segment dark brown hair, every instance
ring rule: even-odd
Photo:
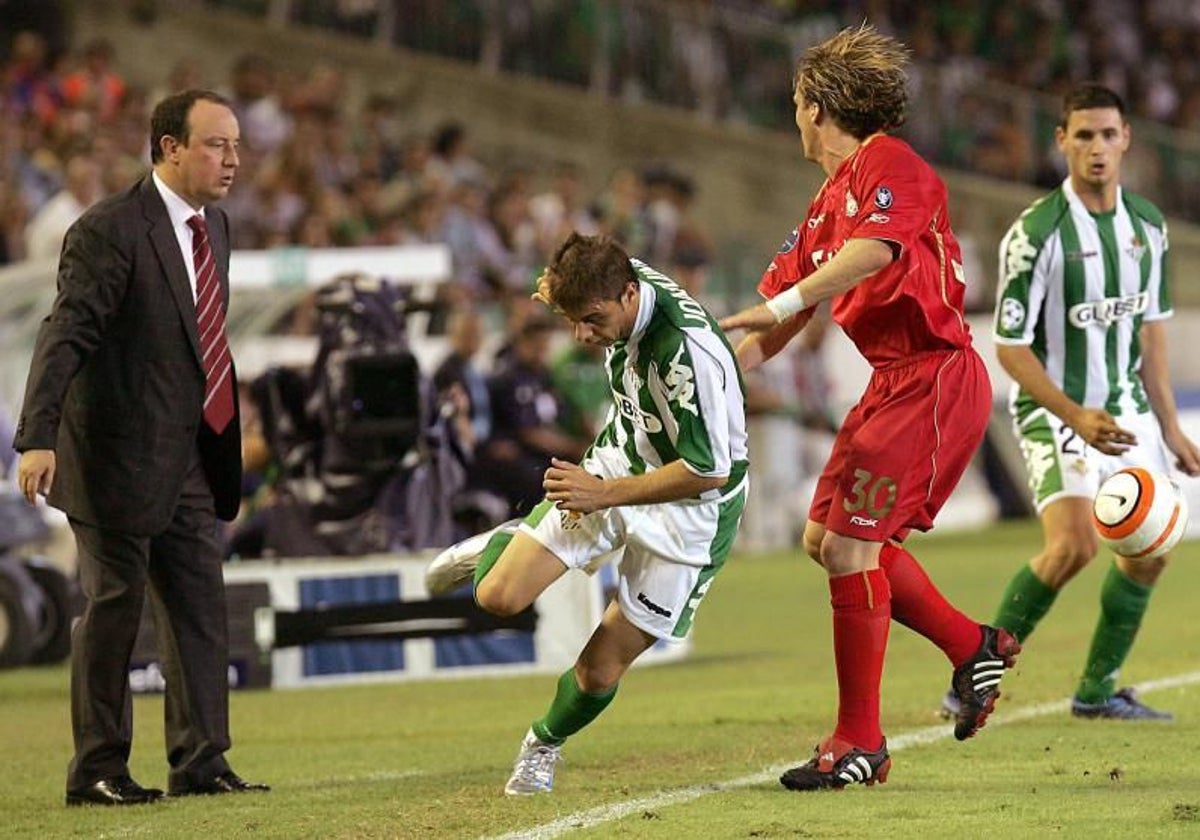
[[[1124,121],[1127,110],[1123,99],[1113,90],[1097,83],[1087,82],[1074,86],[1064,95],[1060,120],[1060,126],[1065,129],[1068,123],[1070,115],[1075,111],[1095,109],[1112,108],[1117,110]]]
[[[636,282],[637,276],[624,249],[610,236],[588,236],[573,232],[558,248],[549,266],[551,303],[568,315],[580,313],[589,305],[597,301],[618,300],[629,282]]]
[[[189,144],[190,136],[189,114],[195,102],[202,100],[232,108],[231,102],[219,94],[211,91],[194,89],[172,95],[162,100],[155,106],[151,118],[151,160],[155,165],[163,160],[161,141],[164,136],[173,137],[185,146]]]

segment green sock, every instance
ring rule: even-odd
[[[559,678],[555,697],[546,715],[532,724],[532,729],[537,738],[548,744],[558,745],[593,721],[609,704],[616,694],[617,685],[605,692],[596,694],[584,692],[578,685],[572,667]]]
[[[1132,646],[1152,593],[1152,587],[1141,584],[1127,577],[1114,563],[1110,568],[1101,590],[1101,614],[1094,633],[1083,676],[1076,693],[1078,700],[1087,703],[1103,703],[1114,695],[1117,675]]]
[[[474,585],[476,588],[495,564],[515,535],[509,532],[497,531],[489,540],[481,556],[474,573]]]
[[[993,623],[997,627],[1007,630],[1023,642],[1049,610],[1057,596],[1057,592],[1038,578],[1027,563],[1016,574],[1010,581],[1003,595]]]

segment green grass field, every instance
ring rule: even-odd
[[[0,748],[7,764],[0,796],[0,837],[351,838],[542,836],[687,838],[908,837],[1200,837],[1200,767],[1192,752],[1200,741],[1200,647],[1194,592],[1200,591],[1200,543],[1183,544],[1151,610],[1122,682],[1143,683],[1188,674],[1180,686],[1151,691],[1147,700],[1177,712],[1173,725],[1075,721],[1064,710],[1089,643],[1105,559],[1099,559],[1070,586],[1027,645],[989,727],[969,742],[957,743],[933,714],[951,669],[927,642],[894,624],[884,684],[884,728],[895,747],[889,784],[813,794],[788,793],[774,781],[779,769],[807,758],[815,741],[832,727],[835,700],[827,587],[817,567],[793,554],[737,555],[718,579],[697,619],[694,653],[687,662],[633,670],[606,714],[567,745],[553,795],[511,799],[500,792],[521,736],[552,696],[552,676],[234,694],[232,763],[243,777],[273,783],[271,794],[179,800],[139,809],[66,809],[61,799],[70,749],[66,668],[0,672]],[[968,612],[986,621],[1007,578],[1037,546],[1037,527],[1027,524],[914,540],[912,547],[947,594]],[[160,698],[138,698],[133,776],[148,785],[165,785]]]

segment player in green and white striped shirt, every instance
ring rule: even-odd
[[[1170,473],[1169,449],[1178,467],[1189,475],[1200,474],[1200,453],[1180,428],[1168,376],[1163,320],[1172,314],[1167,265],[1168,229],[1160,211],[1146,200],[1120,188],[1120,161],[1131,140],[1123,102],[1115,92],[1089,83],[1067,93],[1056,140],[1067,161],[1069,175],[1060,187],[1031,205],[1012,226],[1000,247],[1000,283],[994,331],[999,361],[1015,381],[1011,406],[1031,488],[1044,530],[1044,549],[1008,583],[994,623],[1024,640],[1050,608],[1059,590],[1097,554],[1098,540],[1091,524],[1091,503],[1102,479],[1124,466],[1139,465]],[[1166,558],[1146,562],[1117,557],[1102,587],[1100,614],[1083,676],[1071,706],[1075,716],[1126,719],[1168,719],[1171,715],[1145,707],[1129,689],[1116,691],[1116,676],[1128,653]]]
[[[540,281],[536,296],[571,321],[577,341],[604,346],[613,402],[607,422],[579,465],[553,458],[545,478],[546,498],[518,525],[511,523],[447,549],[432,562],[425,578],[431,595],[446,593],[474,578],[476,602],[501,616],[520,612],[568,569],[590,570],[619,553],[618,592],[572,669],[560,676],[557,693],[546,715],[534,722],[523,742],[505,793],[526,794],[550,791],[562,742],[592,721],[608,705],[626,668],[657,640],[680,641],[690,632],[695,612],[729,553],[743,511],[747,482],[747,451],[743,385],[733,351],[713,318],[676,283],[625,253],[612,239],[572,234],[561,246]]]

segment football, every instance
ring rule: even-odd
[[[1116,554],[1132,559],[1152,559],[1167,553],[1177,544],[1186,530],[1188,515],[1186,500],[1172,480],[1161,472],[1133,466],[1117,471],[1102,482],[1093,503],[1093,522],[1102,542]]]

